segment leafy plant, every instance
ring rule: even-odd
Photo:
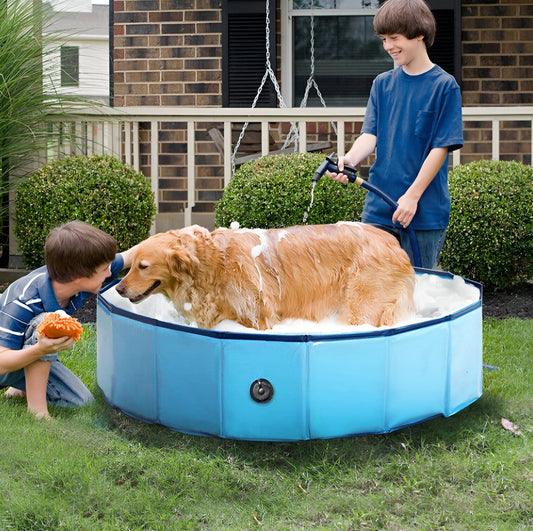
[[[149,181],[141,173],[137,172],[117,159],[110,156],[72,156],[47,164],[27,178],[17,189],[15,208],[15,233],[18,239],[20,251],[26,264],[33,268],[44,264],[44,244],[47,235],[52,228],[68,221],[77,220],[88,222],[113,236],[117,241],[121,249],[127,249],[147,237],[156,211]]]
[[[451,215],[445,243],[440,260],[441,266],[453,272],[480,282],[489,290],[502,290],[521,280],[533,278],[533,169],[518,162],[492,161],[477,161],[458,166],[451,171],[449,176],[451,203]]]
[[[303,224],[304,213],[309,209],[312,193],[312,177],[316,169],[324,160],[324,154],[295,154],[271,155],[243,164],[236,172],[224,192],[222,199],[217,203],[215,211],[216,217],[215,222],[217,226],[228,226],[233,222],[238,222],[242,227],[253,228],[278,228],[294,225]],[[314,191],[314,200],[306,223],[314,224],[334,223],[341,220],[353,220],[359,217],[364,202],[365,192],[354,185],[340,184],[327,177],[319,180]]]
[[[9,232],[9,188],[28,173],[24,171],[36,161],[53,134],[45,127],[51,116],[57,116],[67,114],[62,109],[63,105],[80,101],[81,98],[57,93],[52,81],[54,69],[57,69],[57,61],[51,60],[57,53],[60,46],[59,35],[41,31],[51,20],[50,10],[43,7],[40,2],[5,0],[0,3],[0,242],[2,248],[1,265],[7,267]]]

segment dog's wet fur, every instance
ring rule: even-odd
[[[155,235],[142,242],[135,251],[130,271],[117,286],[118,293],[136,303],[155,293],[164,293],[182,315],[202,328],[211,328],[224,320],[232,320],[246,327],[262,330],[268,329],[286,319],[302,319],[314,321],[330,318],[352,325],[392,326],[410,317],[415,311],[413,296],[415,274],[407,255],[393,236],[375,227],[359,223],[341,222],[327,225],[296,226],[283,229],[260,230],[219,228],[212,232],[197,225]]]

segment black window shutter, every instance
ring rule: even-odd
[[[266,1],[270,2],[270,61],[273,71],[276,72],[276,57],[275,38],[276,34],[275,15],[275,0],[224,0],[223,5],[223,35],[222,44],[223,48],[222,63],[223,78],[222,97],[224,107],[251,107],[266,70]],[[258,107],[276,107],[276,92],[270,78],[265,83],[256,105]]]
[[[428,5],[431,8],[436,20],[437,31],[435,41],[432,47],[428,49],[428,54],[431,60],[443,68],[444,70],[453,75],[459,84],[461,83],[461,19],[460,0],[428,0]]]

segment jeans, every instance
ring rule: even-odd
[[[94,397],[81,380],[58,360],[58,353],[43,356],[39,361],[50,361],[51,363],[49,376],[47,386],[47,401],[54,405],[61,406],[79,406],[93,401]],[[10,373],[0,374],[0,388],[9,386],[24,391],[26,390],[24,368]],[[23,348],[27,348],[37,342],[36,328],[43,318],[45,314],[40,314],[31,321],[25,335]]]
[[[434,269],[436,265],[444,243],[446,233],[446,229],[438,230],[415,230],[419,248],[421,261],[420,267],[428,269]],[[379,224],[367,223],[390,233],[396,237],[402,247],[408,255],[412,265],[414,265],[414,258],[408,230],[398,227],[393,227]]]

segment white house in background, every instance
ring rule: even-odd
[[[110,91],[109,74],[109,6],[100,4],[92,4],[90,0],[53,0],[49,2],[55,13],[48,27],[51,31],[60,33],[62,43],[53,60],[54,64],[51,75],[54,87],[61,92],[83,96],[105,104],[109,104]]]

